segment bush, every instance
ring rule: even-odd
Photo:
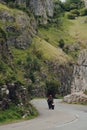
[[[7,38],[6,33],[0,26],[0,38],[3,38],[5,41]]]
[[[73,9],[80,9],[84,7],[85,5],[84,6],[84,1],[80,0],[66,0],[64,3],[65,10],[68,11],[72,10]]]
[[[14,4],[16,3],[10,2],[9,1],[8,6],[11,8],[15,8],[16,5]]]
[[[54,80],[50,80],[52,81],[47,81],[46,84],[46,92],[47,96],[51,94],[54,98],[55,96],[58,92],[59,82]]]
[[[76,14],[68,13],[67,16],[68,19],[76,19],[74,18],[78,16]]]
[[[62,48],[63,48],[65,44],[63,39],[60,39],[59,43],[59,47]]]
[[[0,71],[1,73],[5,73],[6,71],[6,67],[4,63],[2,62],[0,62]]]
[[[87,90],[85,90],[84,94],[86,94],[87,96]]]
[[[70,11],[71,14],[75,14],[75,15],[79,16],[80,12],[76,9]]]
[[[71,4],[70,5],[70,10],[77,9],[77,7],[78,9],[77,4],[73,3]]]
[[[84,8],[80,10],[80,15],[83,16],[87,15],[87,8]]]

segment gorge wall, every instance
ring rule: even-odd
[[[40,21],[39,22],[43,24],[46,24],[47,22],[48,17],[53,17],[53,0],[42,0],[44,1],[40,0],[30,0],[29,4],[29,8],[30,6],[31,10],[33,10],[33,11],[35,15],[35,16],[40,17],[42,17],[42,20]]]
[[[84,0],[84,2],[87,9],[87,0]]]
[[[81,52],[78,58],[78,60],[77,65],[74,66],[73,79],[71,87],[71,90],[72,88],[71,92],[76,92],[83,91],[87,90],[87,50],[85,50]]]
[[[16,47],[25,49],[26,48],[30,45],[32,41],[32,37],[36,34],[36,23],[34,17],[30,17],[25,13],[21,11],[15,10],[15,11],[9,8],[4,5],[1,5],[0,12],[0,21],[1,23],[0,30],[4,29],[3,30],[3,34],[7,35],[4,38],[4,35],[1,36],[4,41],[6,38],[6,43],[9,45],[14,45]]]
[[[32,11],[31,12],[35,13],[34,14],[38,19],[39,24],[47,24],[48,17],[53,17],[53,12],[54,8],[53,4],[53,0],[13,0],[11,1],[21,6],[25,6],[23,7],[28,8]],[[7,2],[9,1],[5,0],[3,1]],[[1,0],[0,0],[0,2],[4,2]]]
[[[83,50],[79,55],[77,64],[75,66],[74,64],[73,76],[72,80],[73,78],[71,85],[71,94],[64,97],[64,101],[70,103],[76,103],[87,104],[87,95],[83,92],[86,92],[87,90],[87,50]]]
[[[19,48],[23,48],[24,49],[28,47],[32,42],[32,37],[37,33],[36,29],[37,31],[37,24],[47,24],[48,18],[49,17],[53,17],[53,1],[51,0],[28,0],[30,1],[24,0],[12,0],[13,4],[15,4],[15,3],[21,6],[25,6],[26,9],[27,7],[30,11],[30,14],[27,15],[27,14],[22,11],[18,11],[18,10],[15,11],[11,9],[6,7],[5,9],[5,5],[2,5],[1,9],[0,7],[0,17],[1,25],[4,31],[5,33],[6,31],[7,37],[7,44],[12,44]],[[0,3],[8,2],[7,0],[1,1],[3,0],[0,0]],[[31,14],[33,13],[33,15],[31,16],[29,15]]]

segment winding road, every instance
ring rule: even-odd
[[[48,108],[46,99],[34,99],[36,100],[32,100],[32,104],[37,108],[39,112],[39,116],[37,118],[30,120],[17,123],[9,124],[5,125],[1,125],[0,128],[0,130],[87,130],[87,106],[78,105],[74,105],[73,103],[73,105],[64,103],[60,100],[59,99],[55,99],[55,109],[53,110],[49,110]]]

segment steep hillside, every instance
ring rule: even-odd
[[[74,20],[69,20],[71,21],[71,25],[69,29],[70,35],[76,39],[76,41],[78,41],[81,46],[82,44],[83,48],[86,48],[87,47],[86,42],[87,44],[87,35],[86,37],[87,31],[87,16],[82,16],[84,17],[80,17]]]
[[[48,61],[58,62],[59,64],[66,63],[71,59],[62,51],[63,50],[58,47],[56,49],[56,47],[52,45],[48,42],[47,41],[42,39],[43,38],[37,37],[35,38],[34,39],[33,43],[34,45],[34,46],[39,53],[41,53],[44,60],[50,60]]]
[[[73,71],[74,65],[77,61],[78,55],[80,51],[84,47],[82,43],[80,45],[78,38],[74,35],[76,35],[76,31],[79,32],[79,25],[81,31],[81,24],[78,24],[80,17],[76,19],[72,20],[66,18],[66,15],[64,15],[64,5],[59,1],[54,1],[54,3],[50,0],[33,0],[27,1],[21,0],[15,1],[17,0],[4,0],[4,2],[2,1],[0,5],[0,109],[3,110],[10,108],[11,105],[16,105],[20,108],[26,108],[26,111],[22,111],[21,117],[25,115],[30,116],[36,114],[31,111],[31,106],[29,103],[32,97],[45,97],[51,94],[55,97],[67,95],[67,94],[71,93],[71,85],[73,78]],[[26,113],[28,106],[30,106],[28,113]],[[78,36],[82,39],[82,35],[82,34]],[[84,34],[83,38],[86,39]],[[30,111],[30,115],[29,114]]]

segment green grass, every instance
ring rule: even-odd
[[[7,124],[8,123],[21,121],[31,119],[37,116],[38,114],[37,110],[31,105],[28,106],[23,108],[23,107],[12,106],[11,105],[9,109],[2,111],[0,109],[0,124]],[[29,112],[29,113],[24,119],[23,117],[24,113],[25,115],[28,110]]]
[[[84,94],[86,94],[87,96],[87,90],[85,90]]]
[[[78,18],[74,20],[70,20],[72,24],[71,25],[69,28],[70,35],[78,41],[84,45],[85,42],[86,44],[87,40],[87,21],[85,24],[84,20],[85,22],[87,18],[87,16],[83,16],[85,17],[78,17]]]
[[[57,26],[52,26],[52,24],[49,28],[49,25],[47,29],[43,28],[45,27],[39,28],[39,29],[38,33],[39,37],[45,40],[51,44],[52,45],[56,47],[58,47],[60,39],[63,39],[66,44],[73,43],[75,41],[73,37],[72,39],[72,35],[71,37],[68,32],[68,27],[71,23],[67,20],[64,18],[61,20],[63,21],[62,25],[59,26],[55,25]]]
[[[56,47],[52,45],[48,42],[44,40],[39,37],[35,37],[37,38],[34,38],[33,42],[33,46],[36,48],[37,52],[42,54],[43,59],[52,60],[53,61],[57,61],[58,62],[59,60],[59,63],[63,63],[68,61],[69,60],[71,59],[59,48],[56,48]]]
[[[23,12],[17,9],[14,9],[10,8],[5,5],[0,3],[0,10],[4,11],[2,10],[7,11],[13,14],[14,13],[18,13],[19,11],[19,13]]]

